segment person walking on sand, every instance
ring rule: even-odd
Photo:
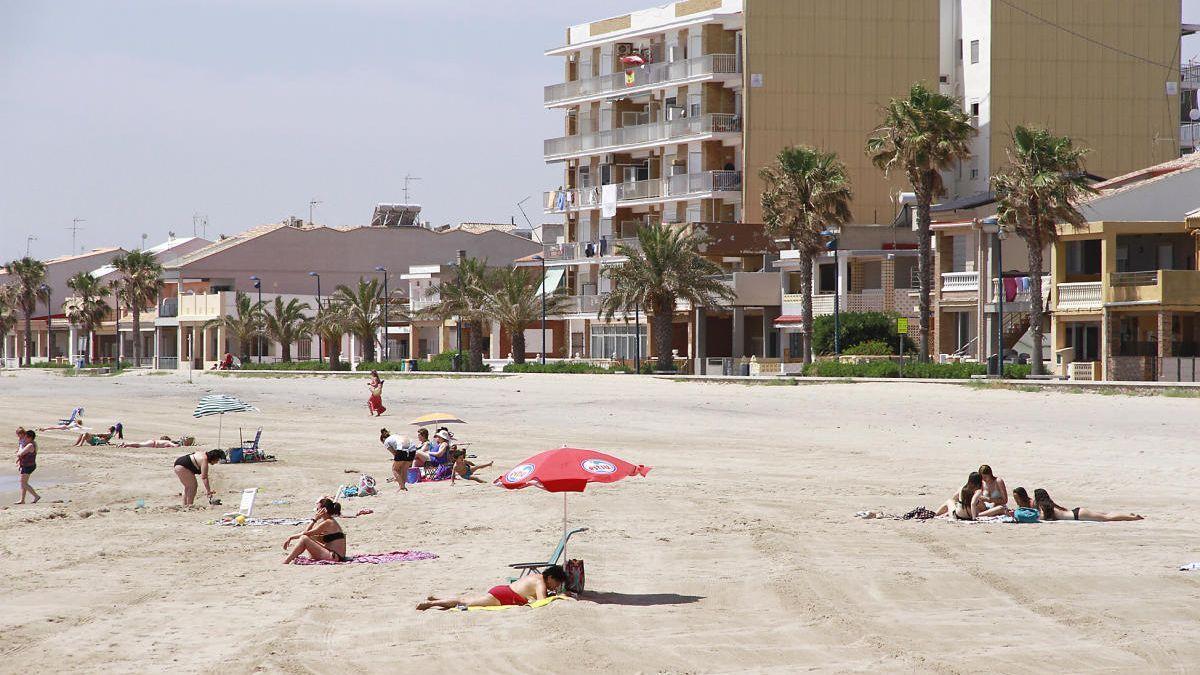
[[[411,467],[415,454],[410,442],[396,435],[390,434],[389,429],[384,428],[380,430],[380,439],[384,446],[392,455],[393,460],[391,470],[400,491],[407,491],[406,484],[408,471]]]
[[[179,457],[174,463],[174,472],[184,487],[183,500],[183,506],[192,506],[198,488],[196,476],[200,476],[210,503],[215,493],[211,486],[209,474],[211,465],[226,459],[226,451],[219,449],[206,451],[198,451]]]
[[[341,504],[328,497],[324,497],[318,501],[314,517],[309,526],[304,532],[290,537],[282,544],[285,551],[291,546],[293,541],[297,542],[282,563],[289,564],[302,554],[306,554],[314,560],[341,562],[346,560],[347,543],[345,534],[335,517],[341,515]]]
[[[1109,513],[1094,511],[1080,507],[1068,509],[1055,503],[1045,489],[1039,488],[1034,490],[1034,502],[1042,520],[1066,520],[1104,522],[1131,521],[1144,520],[1143,516],[1136,514]]]
[[[29,485],[29,478],[36,468],[36,455],[37,451],[36,434],[33,430],[18,429],[18,451],[16,457],[16,463],[18,467],[20,480],[20,500],[14,504],[26,504],[26,493],[32,495],[33,503],[37,503],[40,499],[40,495]]]
[[[550,592],[562,590],[566,582],[566,573],[560,565],[551,565],[539,574],[529,574],[507,585],[499,585],[492,588],[485,594],[470,596],[440,598],[432,595],[424,602],[417,605],[416,609],[424,611],[433,608],[444,610],[459,607],[477,607],[510,605],[515,606],[523,606],[536,601],[544,600]]]
[[[367,384],[369,391],[368,407],[370,415],[381,416],[386,410],[382,402],[383,381],[379,376],[377,371],[373,370]]]

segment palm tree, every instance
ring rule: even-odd
[[[617,255],[627,257],[626,263],[604,268],[602,272],[612,280],[613,289],[601,302],[600,317],[607,322],[617,313],[630,314],[637,308],[646,312],[653,328],[658,371],[675,370],[671,350],[672,326],[678,300],[687,300],[694,306],[707,306],[733,302],[737,296],[718,277],[722,272],[720,266],[700,255],[699,248],[704,242],[704,237],[691,229],[657,223],[639,228],[637,248],[621,244],[617,246]]]
[[[958,100],[931,90],[921,83],[914,83],[907,98],[894,98],[882,109],[883,119],[866,143],[866,150],[873,163],[887,175],[894,169],[903,170],[916,195],[916,208],[918,240],[920,359],[929,360],[932,318],[931,299],[933,276],[930,210],[933,200],[946,192],[941,172],[970,157],[970,141],[977,132]]]
[[[294,298],[285,305],[278,295],[274,300],[273,312],[263,312],[265,334],[270,338],[280,343],[282,350],[282,361],[291,363],[291,347],[292,343],[305,337],[312,333],[311,320],[303,313],[311,306]]]
[[[347,316],[344,308],[339,303],[327,303],[324,307],[320,308],[317,315],[312,322],[312,331],[319,336],[328,353],[330,370],[340,370],[339,362],[341,351],[342,340],[348,331],[347,327],[348,323]]]
[[[487,307],[489,315],[509,334],[512,346],[512,356],[515,363],[525,363],[525,330],[539,321],[543,315],[553,315],[562,313],[568,300],[562,293],[545,294],[543,307],[543,297],[525,268],[499,268],[492,275],[490,286],[491,290]]]
[[[71,324],[82,328],[87,340],[87,347],[84,352],[84,362],[90,362],[94,338],[93,334],[96,327],[112,309],[104,298],[112,292],[88,272],[79,272],[67,280],[67,286],[74,291],[75,297],[66,310],[67,317]],[[72,353],[75,345],[71,345]]]
[[[1095,192],[1087,182],[1082,159],[1089,150],[1076,147],[1069,137],[1055,135],[1047,129],[1016,126],[1012,134],[1012,147],[1008,152],[1009,163],[990,180],[998,202],[998,219],[1001,226],[1009,226],[1027,244],[1031,290],[1031,306],[1030,319],[1033,342],[1031,374],[1042,374],[1044,308],[1042,295],[1043,249],[1057,239],[1059,223],[1065,223],[1079,229],[1087,222],[1076,206],[1082,196]]]
[[[367,280],[360,278],[356,287],[352,288],[345,285],[339,285],[331,297],[331,302],[341,304],[347,320],[347,332],[357,337],[362,344],[364,362],[375,362],[377,332],[383,326],[382,313],[382,285],[378,279]],[[389,315],[394,310],[390,306]]]
[[[250,343],[263,334],[264,312],[262,303],[252,301],[250,296],[246,293],[238,291],[235,296],[235,311],[233,315],[227,315],[208,320],[203,327],[219,326],[225,329],[238,343],[239,357],[243,363],[249,362]]]
[[[0,285],[0,340],[6,340],[7,334],[13,330],[18,323],[18,319],[16,313],[17,306],[16,295],[16,286],[10,285]]]
[[[812,274],[815,257],[825,250],[827,227],[843,225],[851,219],[852,192],[844,164],[838,160],[836,153],[826,153],[807,146],[798,146],[781,150],[774,165],[760,170],[760,176],[766,184],[760,200],[768,233],[774,237],[786,237],[791,248],[799,251],[802,304],[802,329],[801,338],[804,364],[812,361]]]
[[[13,293],[16,308],[20,309],[24,317],[24,338],[23,365],[30,366],[33,350],[32,330],[31,325],[33,315],[36,311],[38,301],[49,297],[49,291],[45,284],[46,274],[46,265],[41,261],[27,256],[18,260],[10,261],[6,266],[7,273],[17,281]]]
[[[162,267],[153,253],[139,250],[135,250],[115,258],[112,262],[113,267],[123,275],[121,292],[132,314],[133,346],[133,360],[135,367],[141,364],[142,338],[140,331],[140,317],[141,311],[156,302],[161,284]]]
[[[486,259],[464,257],[457,260],[455,278],[433,286],[428,291],[429,296],[437,296],[439,301],[424,311],[423,315],[436,317],[444,321],[452,318],[469,327],[469,358],[468,371],[483,371],[484,326],[491,319],[490,306],[493,280],[488,272]]]

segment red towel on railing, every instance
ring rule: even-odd
[[[1005,294],[1005,302],[1012,302],[1015,300],[1017,292],[1017,279],[1013,277],[1008,277],[1003,279]]]

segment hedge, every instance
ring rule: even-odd
[[[848,349],[862,343],[876,341],[891,344],[891,353],[895,353],[899,339],[895,332],[897,315],[880,312],[841,312],[838,318],[840,325],[840,347],[844,354]],[[815,354],[834,354],[834,315],[823,315],[814,318],[813,327],[813,349]],[[913,349],[912,342],[904,335],[905,351]]]
[[[804,370],[805,376],[838,377],[894,378],[901,377],[901,368],[896,361],[889,360],[855,364],[836,361],[820,361],[807,365]],[[987,365],[977,363],[949,363],[945,364],[913,362],[906,361],[903,367],[902,376],[906,378],[939,379],[968,379],[973,376],[987,374]],[[1005,377],[1011,379],[1025,379],[1029,372],[1029,365],[1012,364],[1005,366]]]
[[[606,368],[588,363],[572,361],[549,362],[543,365],[539,362],[530,361],[523,364],[512,363],[504,366],[504,373],[547,373],[570,374],[597,374],[630,373],[634,371],[632,366],[619,364]],[[646,362],[642,364],[642,373],[648,374],[653,372],[653,363]]]

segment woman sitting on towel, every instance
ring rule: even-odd
[[[1034,493],[1034,502],[1042,520],[1065,520],[1107,522],[1143,520],[1143,516],[1131,513],[1127,514],[1109,513],[1093,511],[1080,507],[1072,509],[1067,509],[1055,503],[1045,489],[1038,488]]]
[[[100,434],[95,434],[87,432],[81,434],[73,446],[82,446],[86,444],[91,446],[108,445],[114,436],[120,439],[123,438],[122,427],[120,423],[109,427],[108,433]]]
[[[979,467],[978,472],[981,476],[983,482],[982,487],[982,494],[983,501],[988,508],[1007,505],[1009,498],[1008,490],[1003,480],[995,476],[992,469],[989,465],[985,464]]]
[[[1007,513],[1007,508],[1003,506],[988,508],[984,502],[983,493],[983,480],[980,472],[972,472],[969,476],[966,484],[954,495],[936,511],[938,516],[950,514],[953,519],[960,520],[974,520],[980,517],[987,516],[1001,515]]]
[[[448,430],[443,427],[436,431],[432,443],[428,439],[428,432],[423,428],[418,430],[418,438],[422,441],[422,445],[416,452],[416,458],[419,462],[414,462],[414,466],[420,467],[427,463],[435,465],[440,465],[448,462],[448,456],[451,436]]]
[[[282,544],[285,550],[292,546],[292,541],[296,542],[282,564],[289,564],[302,554],[306,553],[313,560],[342,562],[346,560],[347,545],[345,534],[335,518],[341,515],[341,505],[327,496],[318,501],[314,517],[309,527],[302,533],[290,537]]]

